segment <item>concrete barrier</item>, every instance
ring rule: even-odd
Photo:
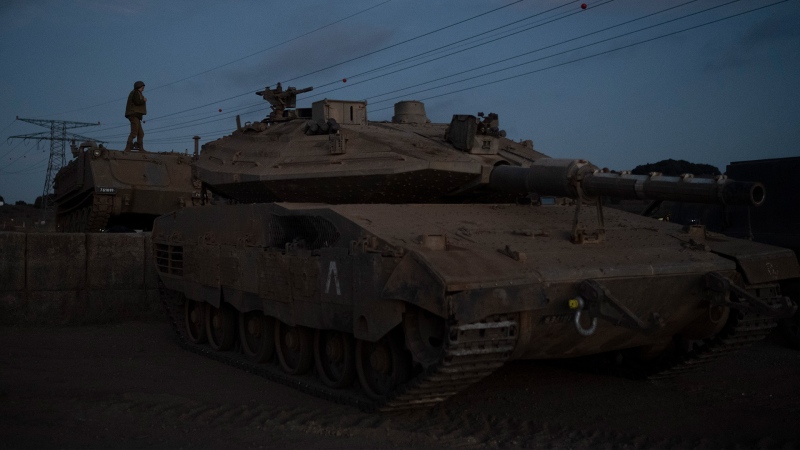
[[[161,317],[162,309],[158,297],[158,280],[150,248],[152,241],[149,234],[53,233],[36,233],[0,232],[0,325],[69,325],[116,322],[125,320]]]

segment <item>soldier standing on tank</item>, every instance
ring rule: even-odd
[[[124,151],[129,151],[137,147],[139,151],[145,151],[143,144],[143,139],[144,133],[141,124],[143,116],[147,114],[146,107],[147,98],[143,96],[143,92],[145,85],[143,81],[135,81],[134,88],[128,96],[126,107],[125,116],[130,121],[131,127],[131,131],[128,137]],[[133,140],[137,136],[137,141],[134,145]]]

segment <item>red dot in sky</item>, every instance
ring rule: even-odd
[[[346,80],[348,79],[344,78],[341,80],[345,83],[348,81]]]
[[[218,112],[222,112],[222,111],[221,107],[218,111]]]
[[[584,2],[582,5],[581,3],[581,8],[584,9],[588,8],[587,7],[587,6]]]

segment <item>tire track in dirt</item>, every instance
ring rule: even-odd
[[[337,406],[324,410],[276,405],[231,405],[203,403],[178,396],[126,394],[118,398],[96,403],[87,414],[119,413],[150,416],[187,425],[219,429],[282,429],[321,436],[374,438],[425,446],[469,448],[486,448],[525,447],[548,448],[602,446],[612,442],[628,442],[628,448],[678,447],[695,448],[698,443],[676,441],[669,442],[649,440],[645,437],[589,430],[572,430],[546,423],[541,424],[513,419],[500,419],[492,416],[468,413],[439,408],[423,412],[409,412],[383,415],[367,414],[351,408]]]

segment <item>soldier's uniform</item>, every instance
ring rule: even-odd
[[[126,143],[125,152],[137,147],[141,151],[145,151],[143,145],[143,139],[144,133],[141,124],[143,116],[147,114],[146,107],[146,100],[142,93],[139,89],[146,85],[141,81],[134,82],[134,88],[129,95],[127,101],[125,115],[129,120],[131,124],[131,130]],[[135,136],[138,142],[134,145],[133,140]]]

